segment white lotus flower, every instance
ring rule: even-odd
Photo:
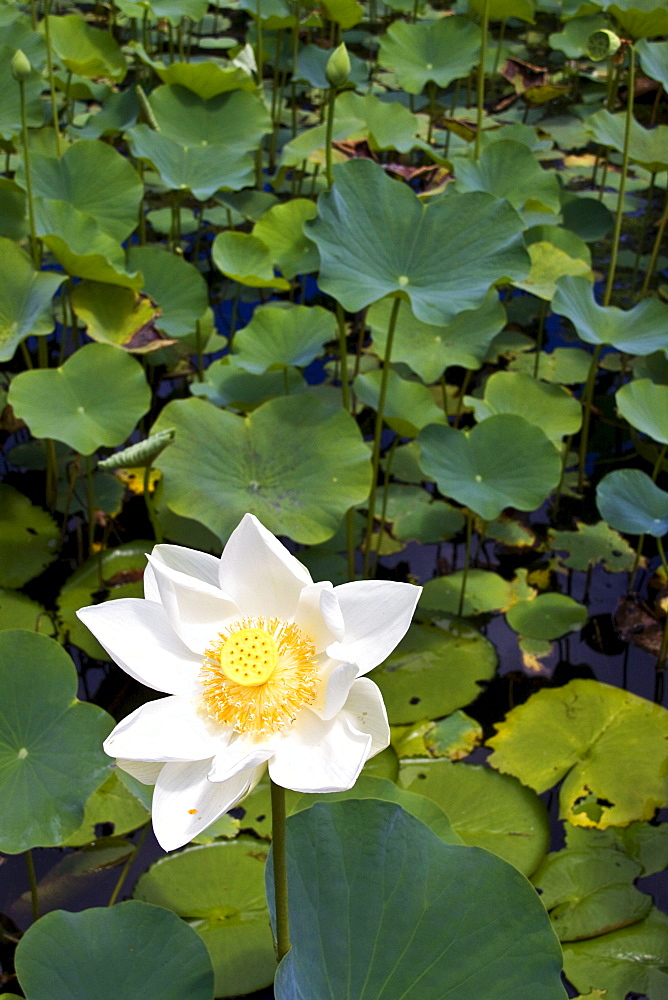
[[[147,703],[117,725],[103,746],[120,767],[147,784],[154,784],[153,823],[157,839],[166,851],[181,847],[242,800],[259,781],[267,765],[273,782],[300,792],[340,791],[352,788],[365,762],[389,744],[389,726],[380,690],[364,675],[386,658],[407,631],[421,588],[388,581],[357,581],[334,587],[328,582],[314,583],[307,569],[252,515],[247,514],[232,534],[220,558],[178,546],[156,545],[144,576],[145,599],[120,599],[82,609],[77,613],[112,658],[134,679],[171,696]]]

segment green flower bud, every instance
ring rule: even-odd
[[[604,29],[593,32],[589,37],[587,43],[587,56],[594,61],[599,61],[613,56],[619,49],[621,45],[621,39],[613,32],[607,29]]]
[[[331,54],[326,65],[325,74],[328,82],[331,87],[337,90],[343,88],[348,81],[351,70],[351,65],[349,55],[345,43],[341,43]]]
[[[31,65],[26,55],[21,49],[17,49],[11,61],[11,73],[18,82],[23,82],[27,80],[31,73],[32,69]]]

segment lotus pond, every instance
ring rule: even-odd
[[[0,2],[0,419],[3,446],[0,462],[0,1000],[209,1000],[246,995],[283,1000],[619,1000],[668,998],[667,831],[668,720],[664,680],[668,648],[668,314],[664,236],[668,213],[668,6],[665,0],[274,0],[99,0],[94,4]],[[244,698],[205,710],[178,678],[204,655],[217,661],[216,698],[236,679]],[[299,706],[247,730],[275,669],[300,669]],[[235,634],[243,649],[259,638],[266,655],[251,682],[224,645]],[[127,743],[132,720],[155,718],[150,754]],[[229,734],[217,757],[204,726]],[[198,637],[204,624],[219,637],[205,654]],[[225,600],[236,607],[235,624],[222,626]],[[185,816],[183,792],[204,796]],[[242,763],[227,758],[247,738]]]

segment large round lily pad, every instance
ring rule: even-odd
[[[603,477],[597,486],[596,499],[600,513],[614,529],[632,534],[650,534],[660,539],[668,530],[668,493],[655,484],[647,473],[637,469],[623,469],[612,472]]]
[[[0,837],[0,849],[8,853],[18,853],[35,846],[60,845],[82,822],[86,800],[108,777],[110,763],[102,748],[102,742],[113,727],[113,720],[102,708],[76,700],[77,674],[70,658],[60,645],[45,636],[21,630],[0,631],[0,684],[3,694],[0,710],[0,795],[12,808],[5,810]]]
[[[108,78],[120,83],[126,75],[127,68],[126,61],[121,50],[112,33],[92,26],[79,14],[69,14],[64,16],[49,16],[49,25],[51,41],[54,50],[71,73],[90,78]]]
[[[288,819],[288,869],[292,948],[279,967],[275,987],[277,1000],[403,1000],[471,1000],[492,1000],[505,995],[521,1000],[566,1000],[560,979],[561,953],[540,900],[518,872],[491,854],[472,847],[442,843],[423,825],[395,804],[373,801],[320,803]],[[272,900],[271,873],[268,869],[268,898]]]
[[[29,257],[13,240],[0,237],[0,361],[10,361],[19,343],[28,335],[46,335],[52,332],[55,324],[52,308],[52,298],[64,280],[64,275],[36,272]]]
[[[444,88],[459,77],[466,77],[478,61],[480,50],[480,32],[472,21],[464,17],[455,15],[430,22],[409,23],[401,20],[395,21],[381,38],[378,55],[379,65],[393,69],[403,89],[412,94],[419,94],[430,80]]]
[[[23,371],[13,380],[8,398],[17,416],[25,420],[34,436],[59,440],[83,454],[90,454],[102,445],[112,447],[121,444],[132,432],[137,422],[149,409],[151,396],[142,367],[137,360],[108,344],[86,344],[57,369]]]
[[[550,640],[558,638],[570,632],[579,630],[587,620],[587,608],[568,596],[558,593],[539,594],[534,600],[521,601],[513,605],[506,613],[507,621],[515,631],[530,638]]]
[[[560,791],[560,815],[574,825],[604,828],[625,825],[634,820],[651,819],[656,809],[668,803],[668,711],[629,692],[594,681],[577,679],[562,688],[542,690],[509,713],[504,721],[497,725],[497,734],[488,741],[494,752],[488,762],[500,771],[514,775],[541,794],[563,780]]]
[[[559,481],[561,465],[557,451],[542,430],[522,417],[509,414],[493,414],[467,433],[446,426],[430,425],[422,430],[417,439],[421,448],[421,466],[426,474],[434,478],[441,492],[467,506],[485,520],[496,519],[507,506],[525,510],[533,510],[540,506]]]
[[[32,925],[20,941],[16,954],[16,967],[21,985],[33,1000],[121,1000],[185,1000],[213,1000],[213,973],[206,949],[196,934],[174,914],[162,908],[135,901],[127,901],[110,908],[91,908],[77,914],[59,910],[48,914]]]
[[[624,385],[616,394],[616,405],[622,416],[635,428],[663,444],[668,444],[668,386],[653,383],[648,377],[634,380]]]
[[[261,374],[274,367],[306,366],[321,353],[324,344],[336,337],[336,320],[333,313],[318,306],[305,307],[290,304],[285,307],[268,305],[256,308],[248,325],[235,334],[233,346],[233,363],[251,373]]]
[[[56,523],[50,515],[40,507],[33,505],[27,497],[3,482],[0,486],[0,586],[11,588],[19,587],[38,574],[56,558],[60,533]]]
[[[215,995],[220,997],[249,993],[271,984],[276,966],[276,962],[264,891],[264,864],[267,848],[260,841],[242,838],[195,847],[160,860],[141,876],[134,892],[135,898],[172,910],[191,924],[207,946],[215,970]]]
[[[269,400],[245,418],[218,409],[200,399],[171,402],[163,411],[155,429],[175,427],[175,441],[155,461],[164,474],[164,500],[175,513],[199,520],[225,541],[245,512],[255,513],[273,534],[286,535],[300,542],[316,544],[334,535],[347,508],[366,500],[371,481],[370,454],[353,419],[341,409],[334,409],[314,395],[307,393]]]
[[[403,787],[426,796],[439,804],[446,812],[453,827],[465,843],[484,848],[500,856],[528,875],[534,871],[544,856],[549,843],[549,827],[547,813],[543,804],[533,792],[515,780],[484,767],[445,760],[436,760],[431,762],[402,763],[398,783]]]
[[[389,294],[407,297],[416,316],[425,323],[444,325],[462,310],[479,307],[491,285],[503,278],[523,278],[528,272],[531,260],[521,244],[522,220],[506,201],[479,191],[440,199],[425,207],[406,184],[391,179],[380,166],[361,158],[336,166],[334,187],[318,199],[318,217],[304,226],[308,236],[317,244],[321,256],[320,287],[337,299],[348,311],[357,311]]]
[[[534,379],[529,374],[500,371],[491,375],[485,384],[483,400],[473,397],[466,397],[465,402],[473,407],[476,420],[480,422],[495,413],[510,413],[518,415],[540,428],[556,444],[560,446],[563,436],[575,434],[579,429],[582,421],[582,411],[580,403],[563,387]]]

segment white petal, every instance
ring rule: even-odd
[[[122,759],[118,758],[116,761],[116,766],[129,774],[144,784],[149,785],[155,785],[159,774],[165,764],[162,762],[150,762]]]
[[[167,851],[174,850],[189,842],[223,814],[239,803],[255,785],[264,771],[264,765],[254,770],[244,771],[225,782],[212,782],[207,779],[207,774],[211,767],[211,759],[188,763],[169,763],[164,765],[158,778],[153,796],[152,813],[154,831],[159,844]]]
[[[160,595],[154,570],[148,562],[143,573],[144,596],[145,600],[161,603]]]
[[[371,751],[372,743],[371,737],[354,729],[343,714],[328,722],[321,721],[313,712],[303,711],[295,722],[275,745],[273,758],[269,763],[269,772],[273,781],[286,788],[302,792],[330,792],[347,790],[353,786]]]
[[[214,759],[211,769],[208,774],[209,780],[213,782],[226,781],[242,771],[256,768],[266,763],[273,753],[272,747],[267,746],[263,747],[253,746],[240,739],[236,739],[228,746],[219,752]]]
[[[239,619],[241,615],[237,605],[217,586],[188,575],[162,562],[160,558],[151,554],[149,558],[161,602],[174,629],[190,649],[201,656],[213,638],[228,624]]]
[[[366,673],[385,659],[392,651],[408,630],[422,588],[409,584],[380,580],[351,582],[335,587],[334,592],[338,599],[345,623],[345,635],[342,641],[332,644],[327,650],[328,655],[335,659],[357,663],[361,673]]]
[[[294,613],[294,622],[311,640],[315,647],[316,653],[320,653],[333,642],[342,639],[344,634],[344,624],[342,615],[331,582],[321,582],[305,586],[299,596],[297,607]]]
[[[381,692],[375,683],[364,676],[353,684],[342,712],[355,730],[368,734],[372,740],[372,745],[369,758],[385,749],[390,744],[390,730],[386,710]]]
[[[302,589],[313,582],[309,572],[252,514],[246,514],[227,542],[221,558],[219,580],[221,589],[237,603],[244,616],[266,616],[291,621]]]
[[[120,598],[80,609],[76,614],[90,630],[114,661],[131,676],[145,685],[158,691],[189,697],[197,688],[197,680],[202,660],[190,651],[173,630],[162,605],[137,598]]]
[[[159,544],[154,547],[151,554],[154,560],[158,561],[162,565],[217,588],[220,559],[215,556],[182,546],[166,544]]]
[[[321,671],[321,679],[315,700],[308,708],[325,721],[334,718],[343,707],[348,697],[351,687],[358,676],[357,664],[341,663],[329,659]]]
[[[198,713],[190,700],[178,697],[170,697],[148,702],[118,724],[104,743],[105,752],[111,756],[144,761],[187,761],[209,759],[226,746],[232,735],[232,729],[206,719]]]

